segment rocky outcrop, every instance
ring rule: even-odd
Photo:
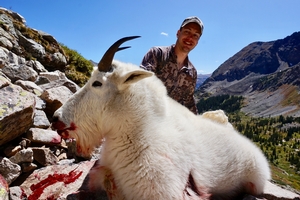
[[[10,51],[21,58],[21,62],[27,59],[34,58],[46,68],[50,70],[55,70],[57,69],[63,71],[67,64],[67,60],[65,55],[59,44],[54,37],[46,33],[29,28],[25,26],[26,21],[22,16],[17,13],[8,10],[4,8],[0,8],[0,20],[2,24],[0,28],[0,46],[1,46]],[[8,54],[7,56],[14,60],[14,58],[12,55]],[[31,38],[37,38],[36,41]]]
[[[20,38],[20,33],[9,20],[16,20],[24,23],[24,18],[18,14],[4,9],[0,9],[0,21],[5,24],[6,30],[0,28],[0,81],[0,199],[22,200],[51,199],[71,199],[75,200],[86,199],[107,199],[105,192],[101,191],[92,192],[87,189],[88,173],[100,155],[97,151],[91,159],[78,158],[75,154],[76,141],[64,141],[57,133],[51,129],[51,117],[54,111],[64,103],[74,93],[78,90],[79,86],[67,78],[63,72],[56,70],[65,68],[63,56],[59,48],[51,53],[44,51],[44,46],[22,37],[22,45],[12,38]],[[257,198],[248,196],[244,199],[296,199],[300,196],[297,193],[282,189],[283,192],[279,195],[272,191],[272,187],[276,187],[279,192],[279,187],[270,183],[263,197]],[[55,38],[40,31],[35,31],[43,39],[56,44]],[[31,60],[25,57],[30,54],[35,55],[38,59]]]

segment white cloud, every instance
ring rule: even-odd
[[[161,35],[168,36],[168,33],[162,32],[161,31]]]

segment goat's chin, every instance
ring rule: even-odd
[[[102,139],[94,138],[96,137],[91,137],[83,131],[81,131],[81,129],[76,130],[78,131],[73,132],[69,132],[68,137],[73,139],[72,140],[76,143],[76,155],[86,158],[90,158],[97,148],[100,147],[103,141]]]
[[[74,138],[74,137],[70,137],[66,139],[65,139],[68,146],[69,150],[72,151],[72,154],[76,154],[75,155],[83,158],[90,159],[92,155],[94,148],[89,146],[84,145],[80,143],[80,140]]]
[[[97,132],[96,130],[91,130],[89,126],[83,126],[77,125],[73,122],[68,126],[65,125],[65,123],[59,121],[54,123],[53,122],[52,126],[63,139],[67,141],[67,143],[71,143],[73,144],[69,145],[72,149],[73,153],[74,153],[78,156],[85,158],[90,158],[92,155],[95,149],[99,147],[102,143],[104,138],[100,137],[95,137],[100,135],[98,133],[96,136],[92,133]]]

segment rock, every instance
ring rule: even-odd
[[[34,147],[32,148],[34,155],[33,153],[34,158],[37,162],[43,166],[56,165],[58,161],[58,158],[51,152],[49,148],[44,148]]]
[[[35,96],[35,99],[36,103],[35,108],[38,110],[44,110],[46,107],[46,102],[39,97],[37,96]]]
[[[33,122],[33,116],[34,112],[35,100],[34,95],[24,90],[20,87],[15,85],[10,85],[0,89],[0,145],[4,144],[16,138],[28,130],[31,126]]]
[[[7,9],[0,7],[0,10],[3,10],[10,14],[14,19],[24,24],[26,23],[26,19],[25,21],[24,17],[17,13]]]
[[[51,72],[43,72],[39,74],[39,76],[44,77],[45,77],[51,82],[62,79],[65,79],[66,81],[66,77],[65,74],[61,72],[58,70]]]
[[[7,49],[0,46],[0,69],[2,68],[7,64],[9,63],[7,62],[9,58],[8,59],[8,55],[7,55],[9,51]],[[3,35],[3,31],[4,33],[3,29],[0,28],[0,35]],[[1,44],[3,43],[3,39],[0,43]]]
[[[0,19],[5,28],[5,30],[11,34],[15,39],[17,36],[14,26],[13,22],[10,16],[11,16],[11,13],[5,9],[0,7],[0,9],[6,11],[3,13],[7,13],[9,14],[0,15]]]
[[[80,87],[75,83],[67,78],[66,75],[58,70],[57,70],[53,72],[48,72],[40,73],[40,78],[46,78],[48,81],[48,83],[44,84],[40,84],[40,87],[44,90],[61,86],[65,86],[69,89],[74,93],[80,89]]]
[[[7,147],[6,147],[4,151],[5,156],[10,157],[14,156],[14,155],[18,152],[23,148],[19,145],[17,146],[13,146],[11,145]]]
[[[76,164],[55,165],[42,168],[34,171],[20,186],[24,191],[28,198],[29,199],[66,199],[68,195],[77,192],[81,188],[83,183],[86,178],[87,174],[94,164],[94,161],[87,161]]]
[[[13,47],[13,45],[8,38],[12,38],[0,27],[0,45],[8,49],[9,50],[11,50]],[[1,59],[1,55],[0,57]]]
[[[34,113],[35,113],[34,118],[33,127],[38,128],[42,128],[46,129],[50,127],[50,123],[47,117],[45,112],[42,110],[38,110],[36,109]]]
[[[24,65],[26,63],[25,58],[18,56],[14,53],[12,52],[8,52],[9,62],[10,63],[13,65]]]
[[[0,199],[3,200],[9,200],[8,196],[9,192],[8,189],[8,185],[6,181],[2,175],[0,173]]]
[[[15,187],[10,187],[9,190],[10,190],[9,195],[9,199],[12,200],[27,200],[27,197],[22,188],[18,186],[13,186]]]
[[[5,158],[0,158],[0,173],[4,178],[7,182],[9,186],[13,181],[17,179],[21,173],[21,167],[19,165],[12,162],[7,158],[3,157]]]
[[[0,71],[0,89],[9,85],[10,83],[10,82],[9,78]]]
[[[42,45],[31,39],[27,38],[24,36],[20,34],[18,36],[19,40],[19,44],[28,52],[30,52],[33,57],[44,57],[46,55],[46,51],[44,47]]]
[[[42,76],[38,76],[37,80],[34,82],[38,85],[42,85],[45,84],[50,83],[50,80],[47,78]]]
[[[10,161],[14,163],[19,164],[26,162],[30,162],[29,163],[33,162],[33,153],[32,149],[28,148],[29,149],[23,149],[18,152],[13,156],[9,158]]]
[[[56,39],[51,35],[43,31],[37,30],[39,34],[40,35],[45,39],[51,43],[57,43]]]
[[[27,61],[26,65],[31,67],[32,68],[37,72],[39,73],[43,72],[47,72],[47,71],[44,67],[40,62],[35,60],[36,61],[32,60],[29,60],[31,61]]]
[[[40,85],[40,87],[44,90],[46,90],[52,88],[61,86],[65,86],[74,93],[80,89],[80,87],[78,85],[71,81],[66,79],[60,79],[52,81],[47,84]]]
[[[0,199],[3,200],[9,200],[9,190],[8,185],[6,181],[2,175],[0,173]]]
[[[68,164],[72,164],[75,163],[75,159],[63,159],[65,160],[61,160],[57,163],[60,165]]]
[[[33,82],[31,81],[27,81],[19,80],[15,82],[15,84],[20,86],[25,90],[35,94],[38,96],[40,96],[42,94],[43,90],[44,89],[42,89]]]
[[[46,62],[44,65],[45,65],[49,68],[49,67],[54,70],[57,69],[61,71],[65,71],[67,64],[67,60],[65,56],[65,55],[60,52],[56,52],[50,55],[48,55],[47,60],[50,56],[50,65],[46,65]]]
[[[289,200],[296,200],[296,199],[300,200],[300,195],[290,191],[284,189],[270,182],[268,182],[264,191],[264,195],[263,196],[267,199],[272,199]]]
[[[64,160],[68,158],[67,154],[68,153],[64,152],[59,155],[57,157],[59,161],[62,160]]]
[[[26,162],[28,163],[25,162],[21,164],[21,168],[23,173],[31,172],[31,171],[35,170],[38,166],[35,164],[31,162]]]
[[[11,80],[13,83],[18,80],[22,80],[33,81],[33,82],[37,79],[38,73],[35,71],[30,67],[24,64],[19,65],[13,64],[9,64],[11,65],[7,65],[2,68],[3,73],[7,75]]]
[[[66,102],[68,98],[70,98],[73,94],[67,87],[63,86],[58,86],[60,87],[52,88],[45,90],[41,96],[42,99],[46,102],[46,106],[45,111],[48,116],[52,116],[55,111],[64,103]]]
[[[27,138],[32,142],[33,142],[45,145],[56,145],[61,143],[61,136],[55,131],[43,129],[37,128],[30,128],[28,132],[26,134]]]
[[[18,56],[14,53],[5,48],[1,47],[0,48],[0,61],[1,65],[0,65],[1,67],[0,68],[5,67],[3,66],[11,64],[18,65],[25,64],[26,62],[24,58]],[[0,29],[0,36],[1,34],[1,30],[3,30],[4,29]]]
[[[30,146],[31,142],[30,140],[26,138],[22,138],[20,142],[19,141],[19,145],[23,148],[21,149],[28,148]]]

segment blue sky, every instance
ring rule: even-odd
[[[116,53],[115,59],[139,65],[145,53],[153,46],[166,46],[175,43],[177,31],[184,18],[196,15],[204,22],[204,32],[197,46],[189,55],[190,59],[200,74],[206,74],[211,73],[225,61],[250,43],[258,41],[266,42],[284,38],[300,30],[300,0],[294,0],[179,0],[71,0],[2,0],[0,6],[21,14],[26,19],[26,25],[32,28],[46,32],[55,37],[57,41],[75,50],[87,59],[98,62],[108,47],[119,38],[126,36],[139,35],[143,37],[124,43],[132,48]]]

